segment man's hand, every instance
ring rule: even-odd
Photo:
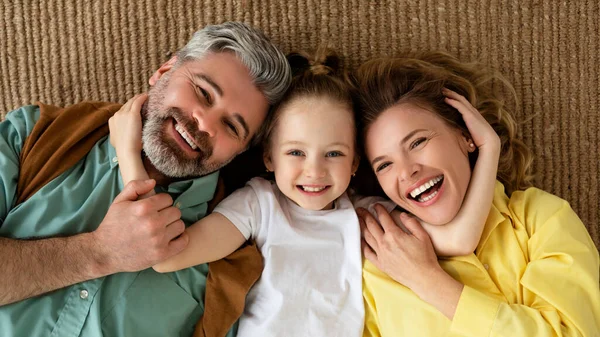
[[[139,196],[146,194],[154,188],[155,180],[146,180],[144,181],[133,181],[127,184],[121,193],[116,197],[99,227],[92,234],[95,250],[104,274],[110,274],[120,272],[131,272],[145,269],[178,253],[187,246],[189,239],[188,235],[184,232],[185,226],[181,218],[181,213],[179,209],[172,206],[173,200],[168,194],[158,194],[142,200],[138,200]]]

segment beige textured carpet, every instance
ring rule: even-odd
[[[62,105],[88,99],[125,102],[132,95],[147,89],[147,77],[188,39],[193,31],[207,24],[233,20],[245,21],[261,28],[286,51],[313,47],[326,40],[346,58],[352,67],[372,56],[394,54],[406,51],[444,49],[466,60],[478,60],[501,71],[514,83],[522,104],[516,114],[523,123],[521,135],[536,155],[537,185],[568,200],[587,226],[596,243],[600,247],[599,147],[600,143],[599,97],[600,93],[600,6],[597,0],[546,1],[488,0],[359,1],[355,0],[288,1],[216,0],[178,2],[161,0],[131,1],[114,0],[94,1],[52,0],[44,1],[4,0],[0,6],[0,113],[37,100]]]

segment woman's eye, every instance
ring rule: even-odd
[[[344,155],[342,152],[338,151],[332,151],[327,153],[326,152],[326,157],[340,157]]]
[[[302,151],[296,150],[292,150],[288,152],[288,155],[295,156],[301,156],[303,155]]]
[[[427,141],[427,138],[423,137],[419,138],[418,138],[413,142],[411,143],[410,148],[411,149],[413,149],[421,145]]]
[[[383,163],[375,168],[375,172],[378,172],[384,169],[390,165],[390,163],[388,162],[384,163]]]

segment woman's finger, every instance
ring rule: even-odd
[[[376,204],[374,207],[376,211],[379,222],[386,233],[394,233],[398,232],[398,235],[406,235],[398,226],[392,217],[387,211],[381,204]]]
[[[421,241],[429,240],[430,242],[430,237],[424,229],[420,222],[415,217],[409,216],[407,213],[403,212],[399,215],[403,224],[412,234],[414,236]]]
[[[365,242],[376,252],[378,251],[378,245],[377,241],[365,226],[362,232],[362,235]]]
[[[375,218],[367,211],[363,209],[362,210],[358,209],[357,212],[358,216],[365,222],[367,229],[374,238],[378,241],[383,237],[384,233],[383,229],[382,228]]]
[[[374,264],[376,267],[380,269],[379,266],[379,262],[377,256],[377,255],[371,248],[364,240],[361,240],[361,245],[363,253],[363,254],[367,260]]]

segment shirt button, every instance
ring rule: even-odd
[[[112,158],[112,160],[114,163],[118,163],[118,159],[116,156]]]
[[[79,294],[80,298],[83,299],[87,299],[89,294],[87,290],[81,290]]]
[[[176,207],[180,209],[181,208],[181,204],[182,203],[178,202],[175,204],[175,208]]]
[[[488,264],[484,264],[484,268],[487,270],[489,270],[489,265]]]

